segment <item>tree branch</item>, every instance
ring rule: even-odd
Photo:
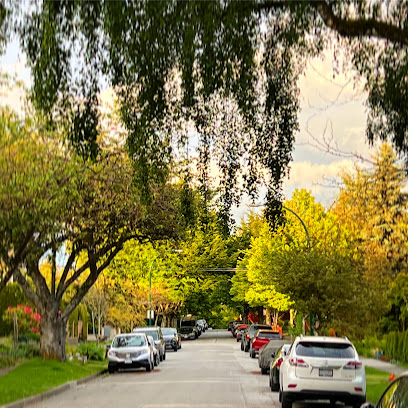
[[[326,26],[336,31],[343,37],[373,37],[386,40],[403,45],[408,45],[408,32],[396,26],[386,22],[376,20],[372,18],[368,19],[359,18],[357,19],[343,19],[336,16],[333,11],[329,3],[325,1],[311,1],[310,5],[316,9]]]
[[[42,302],[41,302],[39,297],[36,293],[31,287],[19,269],[15,269],[13,276],[14,278],[21,287],[25,295],[40,311],[42,314],[42,307],[41,309]]]
[[[327,27],[335,31],[344,37],[352,38],[357,37],[372,37],[390,41],[397,44],[408,45],[408,31],[397,26],[383,21],[379,21],[373,18],[366,19],[364,18],[351,19],[341,18],[335,15],[329,2],[323,1],[308,1],[309,5],[315,9]],[[257,5],[257,11],[289,8],[288,1],[265,1]]]

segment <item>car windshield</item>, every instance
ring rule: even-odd
[[[300,342],[296,347],[296,354],[299,356],[320,357],[325,358],[354,358],[355,354],[354,350],[351,344],[343,343],[321,342]]]
[[[184,321],[180,324],[183,326],[187,326],[191,327],[195,326],[195,322],[194,320],[190,320],[188,321]]]
[[[136,330],[141,333],[145,333],[147,337],[148,336],[152,336],[154,340],[158,340],[158,331],[156,330],[143,329],[139,330]]]
[[[260,332],[257,337],[259,338],[276,339],[280,339],[280,335],[277,331],[276,333],[270,332]]]
[[[170,328],[162,328],[162,331],[163,335],[171,335],[176,333],[176,329]]]
[[[138,347],[145,346],[145,340],[144,336],[120,336],[115,338],[113,342],[112,347],[116,348],[129,347]]]

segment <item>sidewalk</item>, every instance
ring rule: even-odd
[[[391,363],[376,359],[361,357],[360,358],[360,359],[363,363],[365,366],[374,368],[383,371],[385,371],[390,373],[394,373],[396,377],[404,372],[408,371],[408,368],[402,367]]]

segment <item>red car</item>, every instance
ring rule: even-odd
[[[281,340],[282,336],[280,332],[279,331],[267,330],[258,330],[258,331],[255,335],[251,340],[250,345],[249,354],[251,358],[255,358],[261,348],[262,347],[270,341],[275,339],[276,340]]]

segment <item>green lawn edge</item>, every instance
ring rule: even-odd
[[[367,397],[367,401],[369,401],[373,403],[377,403],[383,393],[389,384],[390,383],[389,378],[391,373],[383,371],[370,367],[365,367],[366,375],[367,392],[366,393]]]
[[[84,377],[101,372],[107,367],[107,362],[89,362],[85,364],[77,362],[59,362],[52,360],[44,360],[40,358],[33,358],[18,365],[16,368],[4,375],[0,376],[0,405],[4,405],[13,402],[45,392],[68,382],[78,380]]]

